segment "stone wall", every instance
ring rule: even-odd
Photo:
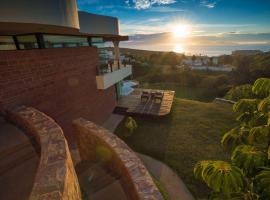
[[[76,130],[75,135],[76,135],[79,148],[82,160],[85,161],[103,162],[106,167],[114,172],[119,174],[122,185],[129,199],[136,200],[143,200],[147,199],[152,200],[163,199],[147,170],[135,153],[120,139],[117,136],[105,129],[96,125],[93,123],[82,118],[81,118],[74,121],[73,123]]]
[[[78,48],[41,49],[11,51],[0,51],[0,114],[4,110],[12,109],[18,106],[23,105],[34,107],[52,117],[63,128],[66,138],[72,146],[74,137],[71,123],[73,119],[82,117],[92,121],[98,124],[102,124],[113,110],[116,104],[115,89],[114,87],[104,90],[97,90],[96,81],[96,67],[98,64],[98,56],[97,49],[93,47],[82,47]]]
[[[33,189],[31,193],[30,200],[81,200],[81,193],[77,177],[71,158],[68,146],[61,128],[49,117],[35,109],[30,107],[20,107],[9,113],[9,117],[14,123],[22,128],[27,133],[33,136],[39,145],[41,150],[40,155],[40,161],[37,173],[35,179]]]

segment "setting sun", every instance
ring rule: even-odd
[[[180,44],[176,44],[175,49],[174,47],[174,52],[179,53],[184,53],[184,49],[182,45]]]
[[[186,37],[190,35],[191,33],[191,27],[189,25],[185,24],[180,24],[176,25],[173,29],[173,32],[176,37]]]

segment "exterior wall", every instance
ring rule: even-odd
[[[115,90],[114,85],[106,90],[97,90],[96,79],[96,67],[98,63],[98,56],[97,49],[92,47],[81,47],[79,48],[43,49],[12,51],[0,51],[0,109],[5,110],[14,108],[21,105],[32,106],[52,117],[63,129],[69,143],[73,144],[74,135],[71,123],[75,118],[83,117],[98,124],[102,124],[107,118],[113,110],[116,104]]]
[[[9,26],[5,26],[1,23],[2,29],[0,26],[0,31],[16,30],[18,25],[17,23],[37,24],[58,26],[71,28],[75,29],[79,29],[78,13],[77,8],[76,0],[29,0],[25,1],[21,0],[0,0],[0,23],[3,22],[10,24]],[[47,32],[46,25],[42,27],[35,27],[38,28],[43,28],[41,29],[33,30],[28,27],[31,30],[23,30],[30,32]]]
[[[24,129],[29,134],[33,135],[40,147],[41,151],[39,167],[35,179],[33,188],[29,200],[43,200],[47,199],[54,200],[81,200],[81,194],[78,180],[71,158],[68,146],[62,130],[51,118],[33,108],[27,107],[21,107],[9,112],[10,119],[17,125]]]
[[[79,11],[80,31],[82,33],[108,35],[119,35],[119,21],[117,18],[106,16],[98,15],[85,12]],[[102,27],[101,25],[102,23]]]

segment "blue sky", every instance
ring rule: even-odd
[[[121,31],[123,34],[150,33],[167,32],[167,25],[177,23],[190,23],[195,30],[199,32],[215,33],[228,32],[255,33],[270,32],[270,0],[78,0],[78,6],[80,10],[88,11],[94,13],[119,17],[121,24]]]
[[[77,0],[79,9],[93,13],[118,17],[120,21],[122,35],[130,35],[129,47],[153,50],[159,48],[166,50],[174,50],[176,43],[179,49],[184,49],[191,52],[200,45],[202,50],[206,46],[226,46],[228,50],[237,48],[242,49],[248,48],[270,50],[270,0]],[[173,31],[175,26],[182,25],[180,24],[188,25],[191,31],[187,37],[183,38],[175,38],[166,34]]]

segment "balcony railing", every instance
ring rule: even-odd
[[[122,64],[118,65],[119,66],[112,64],[114,65],[105,65],[101,67],[101,66],[97,68],[97,74],[96,79],[97,85],[97,89],[106,89],[112,86],[118,82],[131,75],[132,73],[132,66],[127,64],[125,65]]]

